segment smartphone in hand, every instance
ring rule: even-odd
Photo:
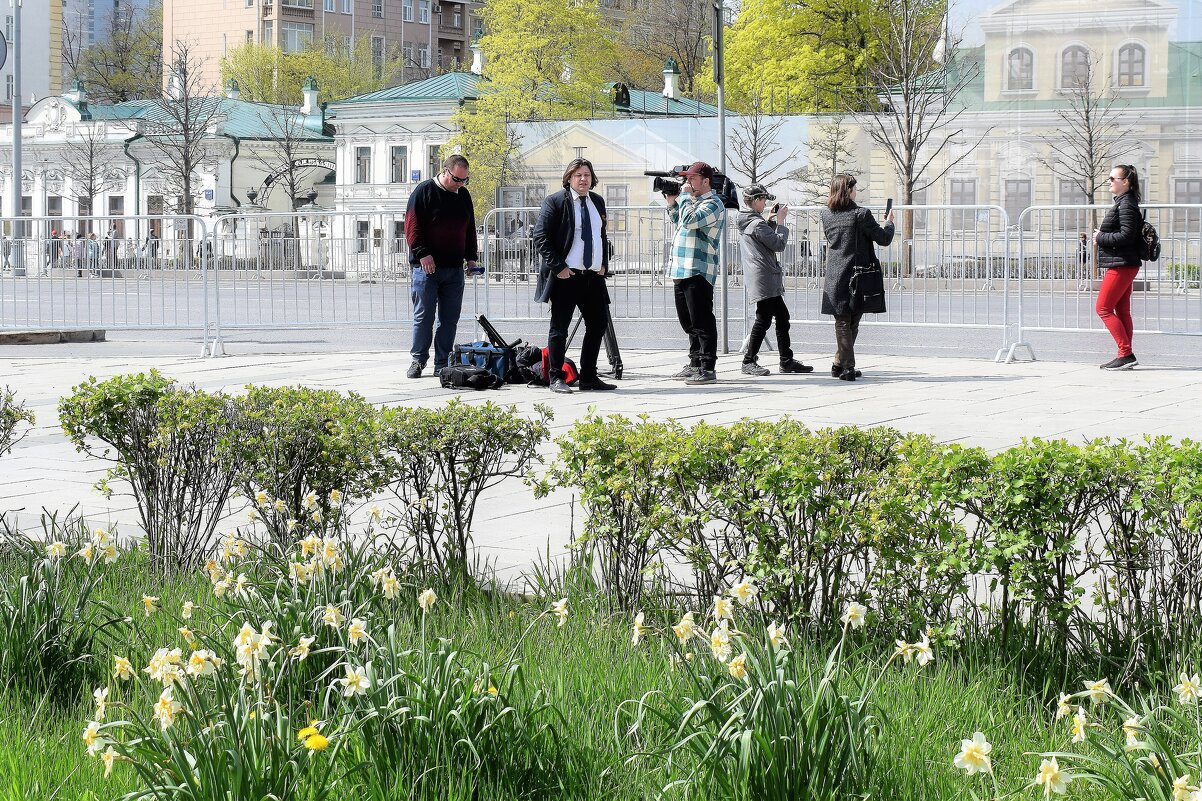
[[[888,198],[885,209],[885,217],[888,217],[892,210],[893,202],[893,198]]]
[[[779,203],[775,203],[771,208],[769,213],[774,215],[779,211],[780,205]]]

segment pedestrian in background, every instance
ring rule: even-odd
[[[740,212],[737,222],[740,233],[740,250],[747,300],[755,304],[755,319],[745,349],[742,367],[743,374],[755,376],[769,376],[770,370],[758,364],[758,352],[774,319],[781,373],[810,373],[813,368],[795,360],[791,349],[789,312],[784,300],[784,275],[778,254],[785,251],[790,231],[784,224],[789,209],[783,204],[774,205],[767,220],[763,215],[767,202],[776,198],[761,184],[752,184],[744,190],[743,197],[747,210]]]
[[[873,245],[888,246],[894,237],[893,212],[887,214],[885,227],[880,226],[870,210],[856,205],[856,180],[852,175],[838,174],[832,181],[826,208],[820,214],[828,245],[826,275],[820,312],[834,317],[837,350],[831,370],[833,376],[845,381],[854,381],[863,374],[856,369],[854,348],[862,315],[853,306],[851,281],[857,267],[867,267],[877,262]]]
[[[1133,323],[1130,310],[1131,294],[1134,280],[1142,264],[1142,233],[1143,221],[1139,206],[1142,198],[1138,174],[1135,167],[1130,165],[1115,165],[1108,178],[1109,190],[1114,197],[1113,205],[1092,237],[1099,248],[1098,266],[1105,271],[1096,304],[1096,312],[1116,343],[1117,357],[1099,366],[1104,370],[1130,370],[1139,363],[1132,349]]]

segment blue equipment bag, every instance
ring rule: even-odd
[[[502,382],[506,381],[514,366],[513,348],[501,348],[485,341],[478,341],[455,346],[450,363],[476,366],[487,370],[495,376]]]

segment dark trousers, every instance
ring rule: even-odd
[[[790,327],[789,312],[782,296],[759,300],[756,305],[755,321],[752,327],[744,357],[744,364],[755,362],[769,327],[775,317],[775,329],[780,363],[785,364],[791,361],[793,357],[789,333]]]
[[[549,379],[554,380],[564,378],[562,367],[565,358],[568,332],[575,310],[580,309],[585,327],[580,360],[580,381],[589,382],[597,380],[597,366],[599,350],[608,324],[606,309],[608,298],[603,276],[592,270],[573,271],[569,278],[551,277],[551,318],[548,339]]]
[[[704,276],[696,275],[688,278],[674,281],[674,297],[679,322],[689,339],[689,354],[690,364],[712,372],[716,367],[717,325],[713,310],[714,287]]]
[[[834,315],[837,352],[834,358],[834,363],[840,365],[845,369],[855,369],[855,363],[854,346],[858,333],[861,314]]]

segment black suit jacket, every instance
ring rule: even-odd
[[[541,206],[539,215],[533,234],[533,241],[540,260],[540,266],[535,299],[541,303],[549,302],[554,276],[566,267],[565,259],[571,249],[575,236],[575,212],[572,206],[577,196],[571,189],[566,188],[545,198]],[[589,197],[597,209],[601,220],[602,263],[608,278],[609,254],[610,249],[606,231],[607,221],[605,202],[599,194],[590,191]]]

